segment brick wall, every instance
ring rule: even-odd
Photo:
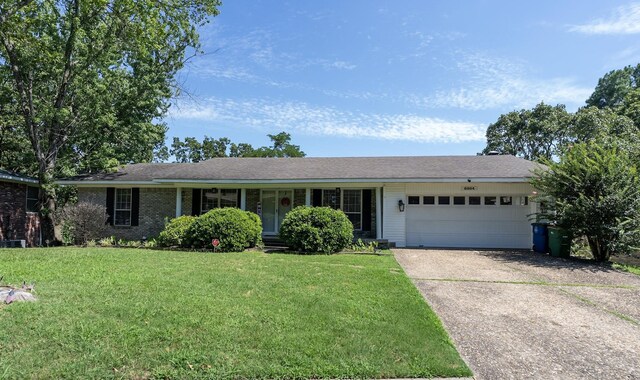
[[[193,197],[191,188],[187,188],[189,189],[183,189],[182,192],[182,215],[192,215],[192,201]]]
[[[171,218],[175,217],[175,203],[176,189],[164,189],[140,188],[140,199],[139,222],[139,226],[108,226],[107,231],[107,236],[114,236],[120,239],[135,240],[139,240],[146,236],[148,238],[155,237],[163,230],[165,222],[165,218]],[[106,206],[106,188],[78,188],[78,200],[104,205]],[[185,193],[191,189],[183,190],[183,214],[190,214],[191,205],[185,206]]]
[[[37,213],[26,212],[26,196],[27,184],[4,182],[0,181],[0,240],[26,240],[27,246],[33,246],[40,245],[40,219]]]
[[[139,240],[144,236],[148,238],[157,236],[163,229],[166,218],[173,218],[175,214],[175,189],[164,189],[140,188],[140,195],[139,226],[127,227],[109,226],[107,236],[115,236],[119,238],[131,240]],[[78,193],[78,200],[101,204],[106,206],[106,188],[79,188]],[[371,232],[365,231],[355,231],[356,237],[369,238],[376,238],[376,219],[375,190],[372,188],[371,207]],[[257,212],[257,206],[260,201],[260,189],[246,189],[246,211]],[[182,192],[182,215],[191,215],[192,193],[192,188],[184,188]],[[306,189],[294,189],[293,206],[305,205]]]

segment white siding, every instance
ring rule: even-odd
[[[533,188],[528,183],[450,183],[446,184],[407,184],[407,196],[413,195],[420,196],[429,195],[436,196],[513,196],[514,205],[446,205],[407,205],[406,232],[408,246],[453,247],[498,248],[530,248],[532,240],[529,216],[535,209],[531,202],[526,206],[516,205],[519,196],[532,196]]]
[[[530,248],[532,244],[531,227],[527,217],[529,210],[529,206],[517,206],[451,205],[447,206],[437,205],[409,205],[407,209],[407,246],[444,247],[503,248],[516,248],[523,249]]]
[[[406,247],[406,231],[405,216],[406,212],[399,212],[398,201],[403,200],[406,205],[405,184],[384,185],[383,192],[383,238],[395,243],[397,247]]]
[[[406,195],[464,195],[468,196],[479,195],[504,195],[527,194],[531,194],[533,190],[530,184],[526,183],[435,183],[419,184],[414,183],[406,185]],[[464,190],[465,187],[475,187],[477,190]]]

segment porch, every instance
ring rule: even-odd
[[[382,192],[380,188],[333,187],[329,188],[287,188],[283,187],[271,188],[232,188],[213,187],[207,188],[176,189],[176,206],[175,215],[200,215],[214,208],[227,207],[235,207],[258,214],[262,220],[264,238],[275,238],[286,214],[294,208],[300,206],[323,206],[343,210],[354,226],[354,234],[355,238],[374,239],[382,236],[381,230]]]

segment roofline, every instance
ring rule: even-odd
[[[109,185],[113,186],[118,185],[159,185],[159,183],[154,181],[125,181],[103,180],[94,181],[90,180],[59,180],[54,182],[59,185],[71,185],[85,187],[96,187],[93,185]]]
[[[37,179],[31,178],[22,177],[4,174],[0,173],[0,179],[9,182],[22,183],[35,184],[39,184],[39,182]]]
[[[470,177],[468,178],[402,178],[398,179],[390,178],[362,178],[346,179],[342,178],[338,179],[233,179],[224,180],[182,179],[159,179],[148,181],[116,181],[112,180],[84,181],[56,181],[57,184],[64,185],[74,185],[82,187],[94,187],[98,185],[108,185],[112,186],[131,185],[152,185],[175,184],[192,184],[196,185],[211,184],[286,184],[333,183],[458,183],[481,182],[506,183],[521,183],[528,182],[530,177]]]

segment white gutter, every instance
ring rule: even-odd
[[[154,185],[158,187],[159,183],[152,181],[123,181],[103,180],[97,181],[85,180],[77,181],[79,180],[71,181],[61,180],[54,183],[61,185],[75,185],[80,186],[95,187],[95,185],[104,185],[114,187],[120,186],[137,185]]]
[[[468,178],[380,178],[328,179],[237,179],[217,180],[213,179],[209,180],[175,179],[158,179],[150,181],[107,181],[103,180],[97,181],[56,181],[61,185],[75,185],[83,187],[94,187],[97,185],[114,186],[141,185],[153,185],[158,186],[164,184],[173,184],[177,186],[183,186],[183,184],[194,184],[198,185],[211,184],[298,184],[321,183],[479,183],[525,183],[529,181],[528,177],[487,178],[481,177],[470,177]]]
[[[39,181],[35,179],[26,178],[14,176],[10,175],[0,174],[0,179],[5,180],[11,182],[24,183],[39,184]]]
[[[473,177],[469,178],[402,178],[398,179],[390,178],[379,178],[329,179],[259,179],[255,180],[247,179],[211,180],[166,179],[159,179],[154,181],[158,183],[183,183],[206,184],[271,184],[308,183],[453,183],[486,182],[500,182],[504,183],[511,182],[528,182],[528,178],[524,177],[504,178],[480,178]]]

